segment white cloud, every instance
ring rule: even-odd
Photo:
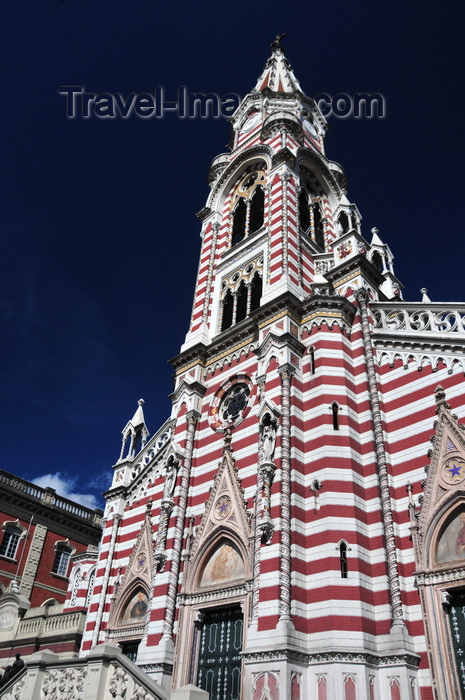
[[[87,508],[94,509],[99,506],[97,499],[93,494],[81,494],[74,491],[76,484],[76,478],[69,477],[58,472],[56,473],[43,475],[32,479],[32,483],[42,488],[51,487],[61,496],[74,501]]]

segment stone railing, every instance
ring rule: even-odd
[[[57,614],[49,616],[42,616],[29,619],[27,617],[20,621],[17,632],[16,639],[26,639],[30,637],[34,637],[41,638],[41,645],[43,646],[47,637],[54,637],[58,634],[75,634],[82,633],[84,627],[86,612],[82,610],[77,612],[65,613],[61,612]]]
[[[0,689],[0,699],[5,700],[31,700],[35,699],[52,700],[208,700],[209,694],[191,685],[169,692],[153,680],[123,654],[119,648],[107,644],[103,644],[94,648],[87,657],[69,660],[59,659],[58,655],[48,650],[34,654],[30,658],[25,669]]]
[[[55,490],[51,488],[41,488],[8,473],[0,469],[0,488],[5,489],[10,489],[23,494],[33,499],[40,501],[61,511],[96,525],[100,525],[102,520],[103,512],[99,509],[92,510],[79,505],[74,502],[60,496],[57,496]]]
[[[413,335],[426,333],[432,335],[447,334],[452,338],[460,333],[465,333],[465,305],[454,303],[411,303],[399,302],[394,304],[381,302],[371,304],[371,310],[373,315],[375,332],[380,331]]]

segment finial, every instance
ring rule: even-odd
[[[427,291],[429,291],[425,288],[421,288],[420,291],[422,295],[422,303],[431,303],[431,301],[427,294]]]
[[[444,388],[440,385],[438,385],[435,390],[435,398],[437,405],[438,410],[440,406],[444,406],[446,408],[450,409],[450,405],[446,402],[446,396]]]
[[[145,402],[142,398],[138,400],[138,404],[139,406],[143,406],[145,403]]]
[[[277,35],[275,39],[270,46],[271,46],[272,51],[278,50],[279,49],[283,51],[284,51],[284,47],[281,44],[281,40],[285,37],[285,33],[277,34]]]
[[[384,245],[378,234],[379,234],[379,230],[376,226],[371,229],[372,237],[371,245],[382,246]]]

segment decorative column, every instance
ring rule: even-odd
[[[291,572],[291,539],[290,535],[291,521],[290,502],[291,484],[290,473],[291,469],[290,452],[290,440],[291,436],[290,423],[290,394],[291,380],[295,370],[290,364],[286,364],[279,369],[282,386],[282,423],[281,446],[281,536],[280,553],[281,567],[280,582],[281,586],[280,615],[280,622],[291,622],[290,590]]]
[[[173,495],[176,481],[178,464],[171,456],[166,466],[165,473],[165,482],[163,495],[160,508],[160,516],[154,556],[158,571],[163,570],[167,557],[165,549],[169,520],[172,511],[174,506],[174,502]]]
[[[189,485],[192,461],[195,427],[201,415],[196,411],[192,410],[186,414],[187,426],[188,424],[185,449],[185,457],[180,471],[181,479],[179,498],[178,502],[173,547],[165,616],[162,639],[166,645],[172,645],[173,641],[172,637],[174,620],[176,599],[179,579],[179,573],[185,520]]]
[[[266,254],[267,258],[266,267],[266,284],[268,285],[270,281],[271,273],[270,267],[271,253],[271,239],[272,217],[272,204],[273,184],[271,180],[266,186],[266,191],[267,195],[266,200],[266,210],[267,208],[266,216],[267,224],[266,224],[268,233],[267,237],[268,241],[266,248]]]
[[[260,441],[259,444],[258,453],[257,490],[255,495],[254,524],[255,529],[254,544],[253,584],[252,597],[252,609],[251,613],[252,623],[255,627],[258,625],[259,605],[260,564],[261,533],[258,524],[260,508],[260,490],[261,486],[260,473]],[[263,400],[266,380],[266,374],[255,377],[259,392],[259,399],[260,405]]]
[[[205,290],[202,317],[202,321],[207,324],[208,321],[208,315],[213,275],[214,261],[215,258],[218,234],[221,228],[219,223],[215,222],[212,226],[212,239],[209,260],[208,273]]]
[[[122,515],[115,513],[113,517],[113,523],[109,548],[105,565],[105,569],[99,601],[99,605],[92,640],[92,646],[95,646],[98,642],[101,625],[108,586],[112,564],[119,524],[122,518]]]
[[[281,173],[280,177],[282,185],[282,201],[281,205],[282,219],[282,268],[284,276],[288,274],[288,184],[291,177],[290,173],[288,171]]]
[[[404,625],[400,588],[396,544],[395,540],[386,453],[384,447],[384,435],[379,401],[379,397],[368,315],[368,291],[365,287],[356,292],[355,296],[359,304],[362,322],[362,331],[365,354],[370,402],[372,415],[376,456],[381,499],[381,506],[385,533],[388,573],[391,601],[393,625],[398,626]]]

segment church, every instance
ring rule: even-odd
[[[192,683],[217,700],[465,700],[465,364],[465,303],[431,303],[424,290],[422,302],[406,302],[393,266],[393,254],[376,229],[363,232],[358,207],[349,200],[344,169],[325,154],[326,121],[316,103],[304,93],[277,38],[261,76],[233,114],[231,150],[214,158],[209,174],[210,193],[201,212],[201,249],[190,324],[179,354],[171,360],[176,379],[166,422],[150,437],[141,401],[123,431],[122,447],[106,497],[103,538],[98,557],[81,557],[73,567],[65,610],[89,603],[81,649],[84,658],[100,643],[117,645],[146,674],[168,691]]]

